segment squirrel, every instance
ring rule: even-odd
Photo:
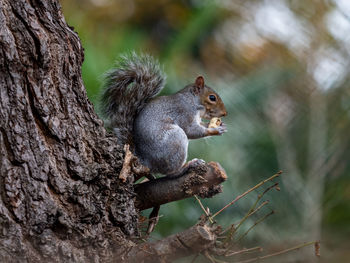
[[[129,144],[132,150],[142,164],[150,169],[150,173],[159,173],[169,176],[176,176],[183,173],[192,163],[186,163],[189,139],[195,139],[215,135],[221,135],[227,131],[225,123],[215,128],[208,128],[208,124],[201,122],[201,118],[209,120],[214,117],[226,116],[227,112],[223,102],[219,95],[211,88],[206,85],[202,76],[197,77],[194,83],[186,86],[176,93],[168,96],[157,96],[164,86],[165,82],[165,76],[160,67],[159,63],[149,55],[141,55],[133,54],[121,56],[114,69],[106,73],[106,83],[102,96],[101,107],[102,113],[107,120],[107,127],[112,128],[117,136],[120,144]]]

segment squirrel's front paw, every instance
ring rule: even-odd
[[[207,129],[208,135],[221,135],[226,132],[227,132],[227,127],[225,123],[221,123],[221,125],[215,128],[209,128]]]

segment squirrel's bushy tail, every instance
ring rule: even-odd
[[[123,144],[128,143],[132,145],[132,135],[133,123],[136,116],[148,100],[154,97],[162,90],[165,81],[165,77],[160,67],[158,62],[148,55],[137,55],[135,52],[130,54],[121,56],[117,61],[114,69],[106,73],[105,78],[105,87],[101,97],[100,110],[106,120],[106,126],[113,129],[119,139],[119,143]]]

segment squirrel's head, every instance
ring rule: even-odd
[[[227,115],[227,112],[223,102],[219,95],[212,89],[210,87],[206,86],[204,82],[204,78],[202,76],[198,76],[200,77],[197,77],[193,86],[192,85],[193,91],[193,93],[199,97],[200,103],[205,108],[205,112],[203,112],[201,118],[208,119],[210,119],[214,117],[222,117]]]

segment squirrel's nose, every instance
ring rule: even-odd
[[[223,114],[223,116],[226,116],[227,115],[227,111],[224,111]]]

